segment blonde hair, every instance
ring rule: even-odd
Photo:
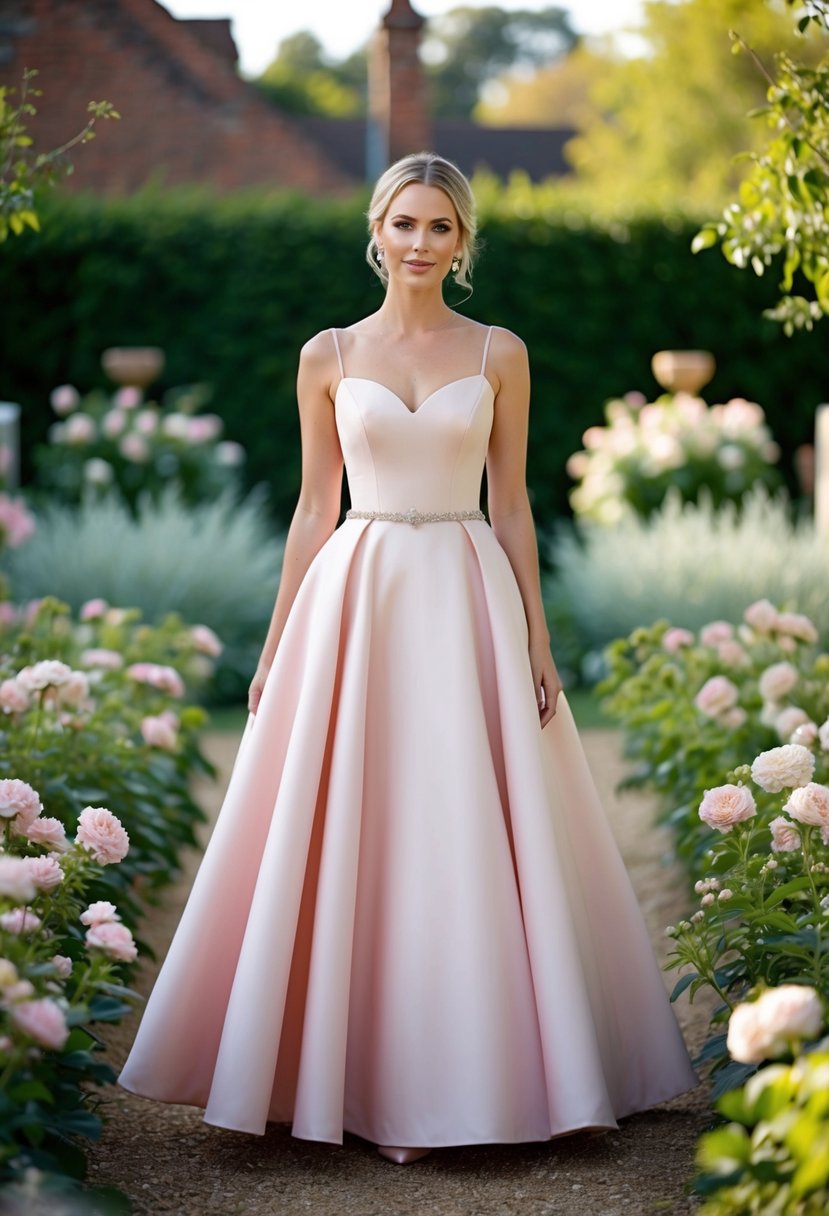
[[[456,283],[472,291],[470,275],[476,251],[477,223],[474,198],[468,180],[455,164],[431,152],[421,152],[408,155],[391,165],[381,176],[375,186],[367,214],[371,236],[366,251],[366,260],[384,284],[388,285],[388,273],[385,266],[377,262],[378,248],[374,232],[375,226],[381,224],[394,198],[407,185],[417,183],[441,188],[453,204],[459,221],[461,238],[460,266],[453,276]]]

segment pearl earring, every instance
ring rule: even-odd
[[[453,258],[451,265],[451,269],[452,273],[457,273],[460,268],[461,263],[458,255],[457,254],[453,256]]]
[[[384,254],[382,249],[378,248],[376,254],[376,258],[378,265],[383,266]]]

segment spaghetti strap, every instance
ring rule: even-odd
[[[486,363],[490,341],[492,334],[493,328],[491,325],[488,329],[484,347],[480,374],[484,376]]]
[[[330,330],[333,340],[337,356],[341,377],[345,377],[344,367],[342,358],[336,329],[332,328]]]

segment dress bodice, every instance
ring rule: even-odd
[[[338,343],[336,347],[342,374],[335,398],[336,423],[344,458],[352,508],[363,511],[465,511],[479,508],[480,488],[493,418],[494,392],[484,373],[489,337],[488,331],[480,373],[456,379],[439,387],[412,412],[392,390],[375,380],[345,375]]]

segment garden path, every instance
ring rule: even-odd
[[[619,1130],[596,1136],[576,1134],[551,1143],[443,1148],[415,1165],[400,1167],[383,1161],[369,1143],[348,1134],[343,1147],[294,1139],[286,1128],[270,1125],[262,1138],[206,1125],[198,1108],[153,1102],[112,1086],[102,1091],[107,1122],[102,1138],[90,1153],[90,1183],[116,1185],[132,1197],[136,1216],[279,1216],[313,1212],[313,1216],[611,1216],[683,1216],[696,1210],[683,1188],[691,1174],[694,1144],[707,1119],[704,1085],[654,1110],[623,1119]],[[619,733],[609,730],[585,730],[583,736],[591,765],[660,958],[667,953],[664,927],[687,912],[684,875],[668,862],[670,840],[666,829],[653,829],[653,803],[638,794],[615,795],[615,787],[624,772]],[[149,915],[141,933],[162,959],[182,910],[199,858],[190,849],[180,883],[168,890],[162,906]],[[204,782],[198,793],[213,822],[236,749],[238,735],[226,732],[207,736],[207,752],[219,768],[218,782]],[[693,1052],[705,1038],[707,1015],[703,1002],[690,1005],[682,997],[676,1011]],[[135,1033],[138,1013],[108,1031],[108,1057],[119,1070]],[[157,967],[146,959],[134,983],[143,995],[150,991]],[[673,984],[673,973],[666,973],[666,986]]]

